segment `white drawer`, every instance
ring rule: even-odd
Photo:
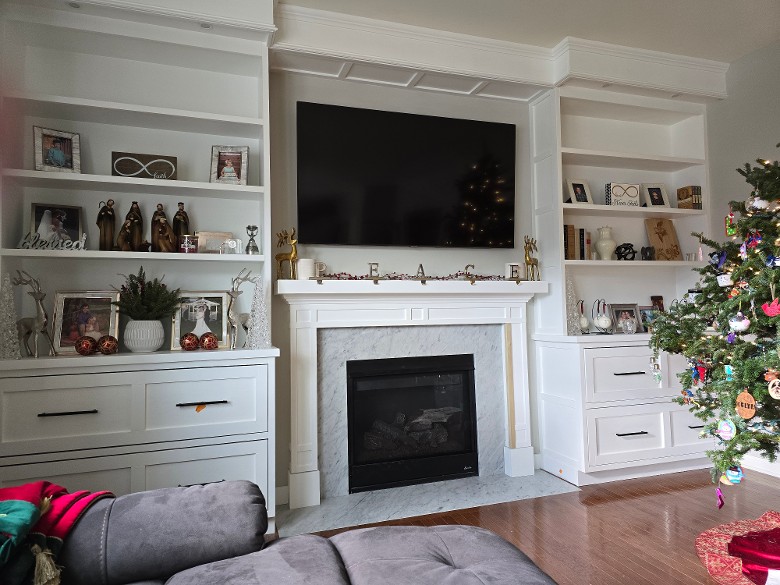
[[[72,492],[83,489],[93,491],[108,490],[117,495],[149,489],[236,479],[244,479],[257,483],[265,495],[269,494],[267,470],[268,456],[268,440],[259,440],[208,446],[133,453],[108,457],[97,457],[23,465],[0,467],[0,488],[40,480],[48,480],[63,486]]]
[[[669,396],[669,388],[663,388],[661,383],[654,380],[651,362],[652,350],[646,346],[638,347],[620,347],[584,349],[586,401],[592,403]],[[662,355],[659,360],[666,359]]]
[[[247,366],[243,367],[214,368],[203,370],[195,381],[191,376],[182,376],[180,380],[170,375],[164,380],[146,384],[146,430],[175,429],[189,428],[194,429],[216,425],[235,425],[241,428],[240,432],[264,432],[268,430],[268,393],[266,372],[259,370],[265,366]]]
[[[705,438],[700,437],[700,433],[704,427],[704,422],[697,418],[685,408],[684,410],[675,410],[670,412],[671,443],[676,448],[681,448],[692,447],[695,451],[710,449],[714,446],[714,438],[709,437]]]
[[[652,404],[626,407],[614,407],[588,410],[587,419],[588,449],[588,463],[592,466],[620,463],[663,457],[668,443],[665,434],[666,425],[665,420],[667,405]]]
[[[53,377],[40,377],[16,380],[3,390],[0,429],[0,441],[6,443],[33,440],[70,438],[130,432],[132,427],[131,415],[132,387],[125,376],[107,374],[91,376],[82,375]]]

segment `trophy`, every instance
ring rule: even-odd
[[[245,253],[249,255],[259,255],[260,251],[258,246],[254,238],[258,232],[258,226],[254,225],[248,225],[246,229],[249,239],[245,249]]]

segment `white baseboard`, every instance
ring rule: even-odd
[[[289,486],[276,486],[276,505],[289,505]]]
[[[775,477],[780,478],[780,460],[772,463],[763,457],[752,454],[746,454],[742,460],[742,467],[746,469],[755,471]]]

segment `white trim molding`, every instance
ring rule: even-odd
[[[479,281],[322,281],[278,280],[275,291],[290,305],[291,459],[289,474],[289,504],[291,509],[320,504],[320,472],[318,468],[317,357],[317,330],[326,328],[451,325],[478,325],[499,324],[504,326],[504,357],[506,401],[505,472],[511,476],[530,475],[534,473],[534,455],[531,441],[528,360],[527,304],[535,294],[547,293],[547,282]]]

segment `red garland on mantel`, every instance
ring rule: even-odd
[[[742,520],[714,527],[702,533],[696,538],[695,545],[698,556],[713,579],[721,585],[755,585],[756,582],[748,578],[742,571],[742,560],[738,557],[730,555],[728,551],[728,546],[734,536],[740,536],[753,532],[767,531],[780,527],[780,513],[773,511],[768,511],[759,518],[751,520]]]
[[[413,275],[394,273],[388,273],[381,276],[372,276],[367,274],[361,275],[354,275],[344,272],[325,274],[319,277],[313,277],[313,279],[320,280],[403,280],[423,280],[438,281],[461,280],[492,281],[498,281],[509,280],[514,282],[514,279],[507,279],[501,276],[495,275],[481,275],[461,271],[445,276],[428,276],[422,277]]]

